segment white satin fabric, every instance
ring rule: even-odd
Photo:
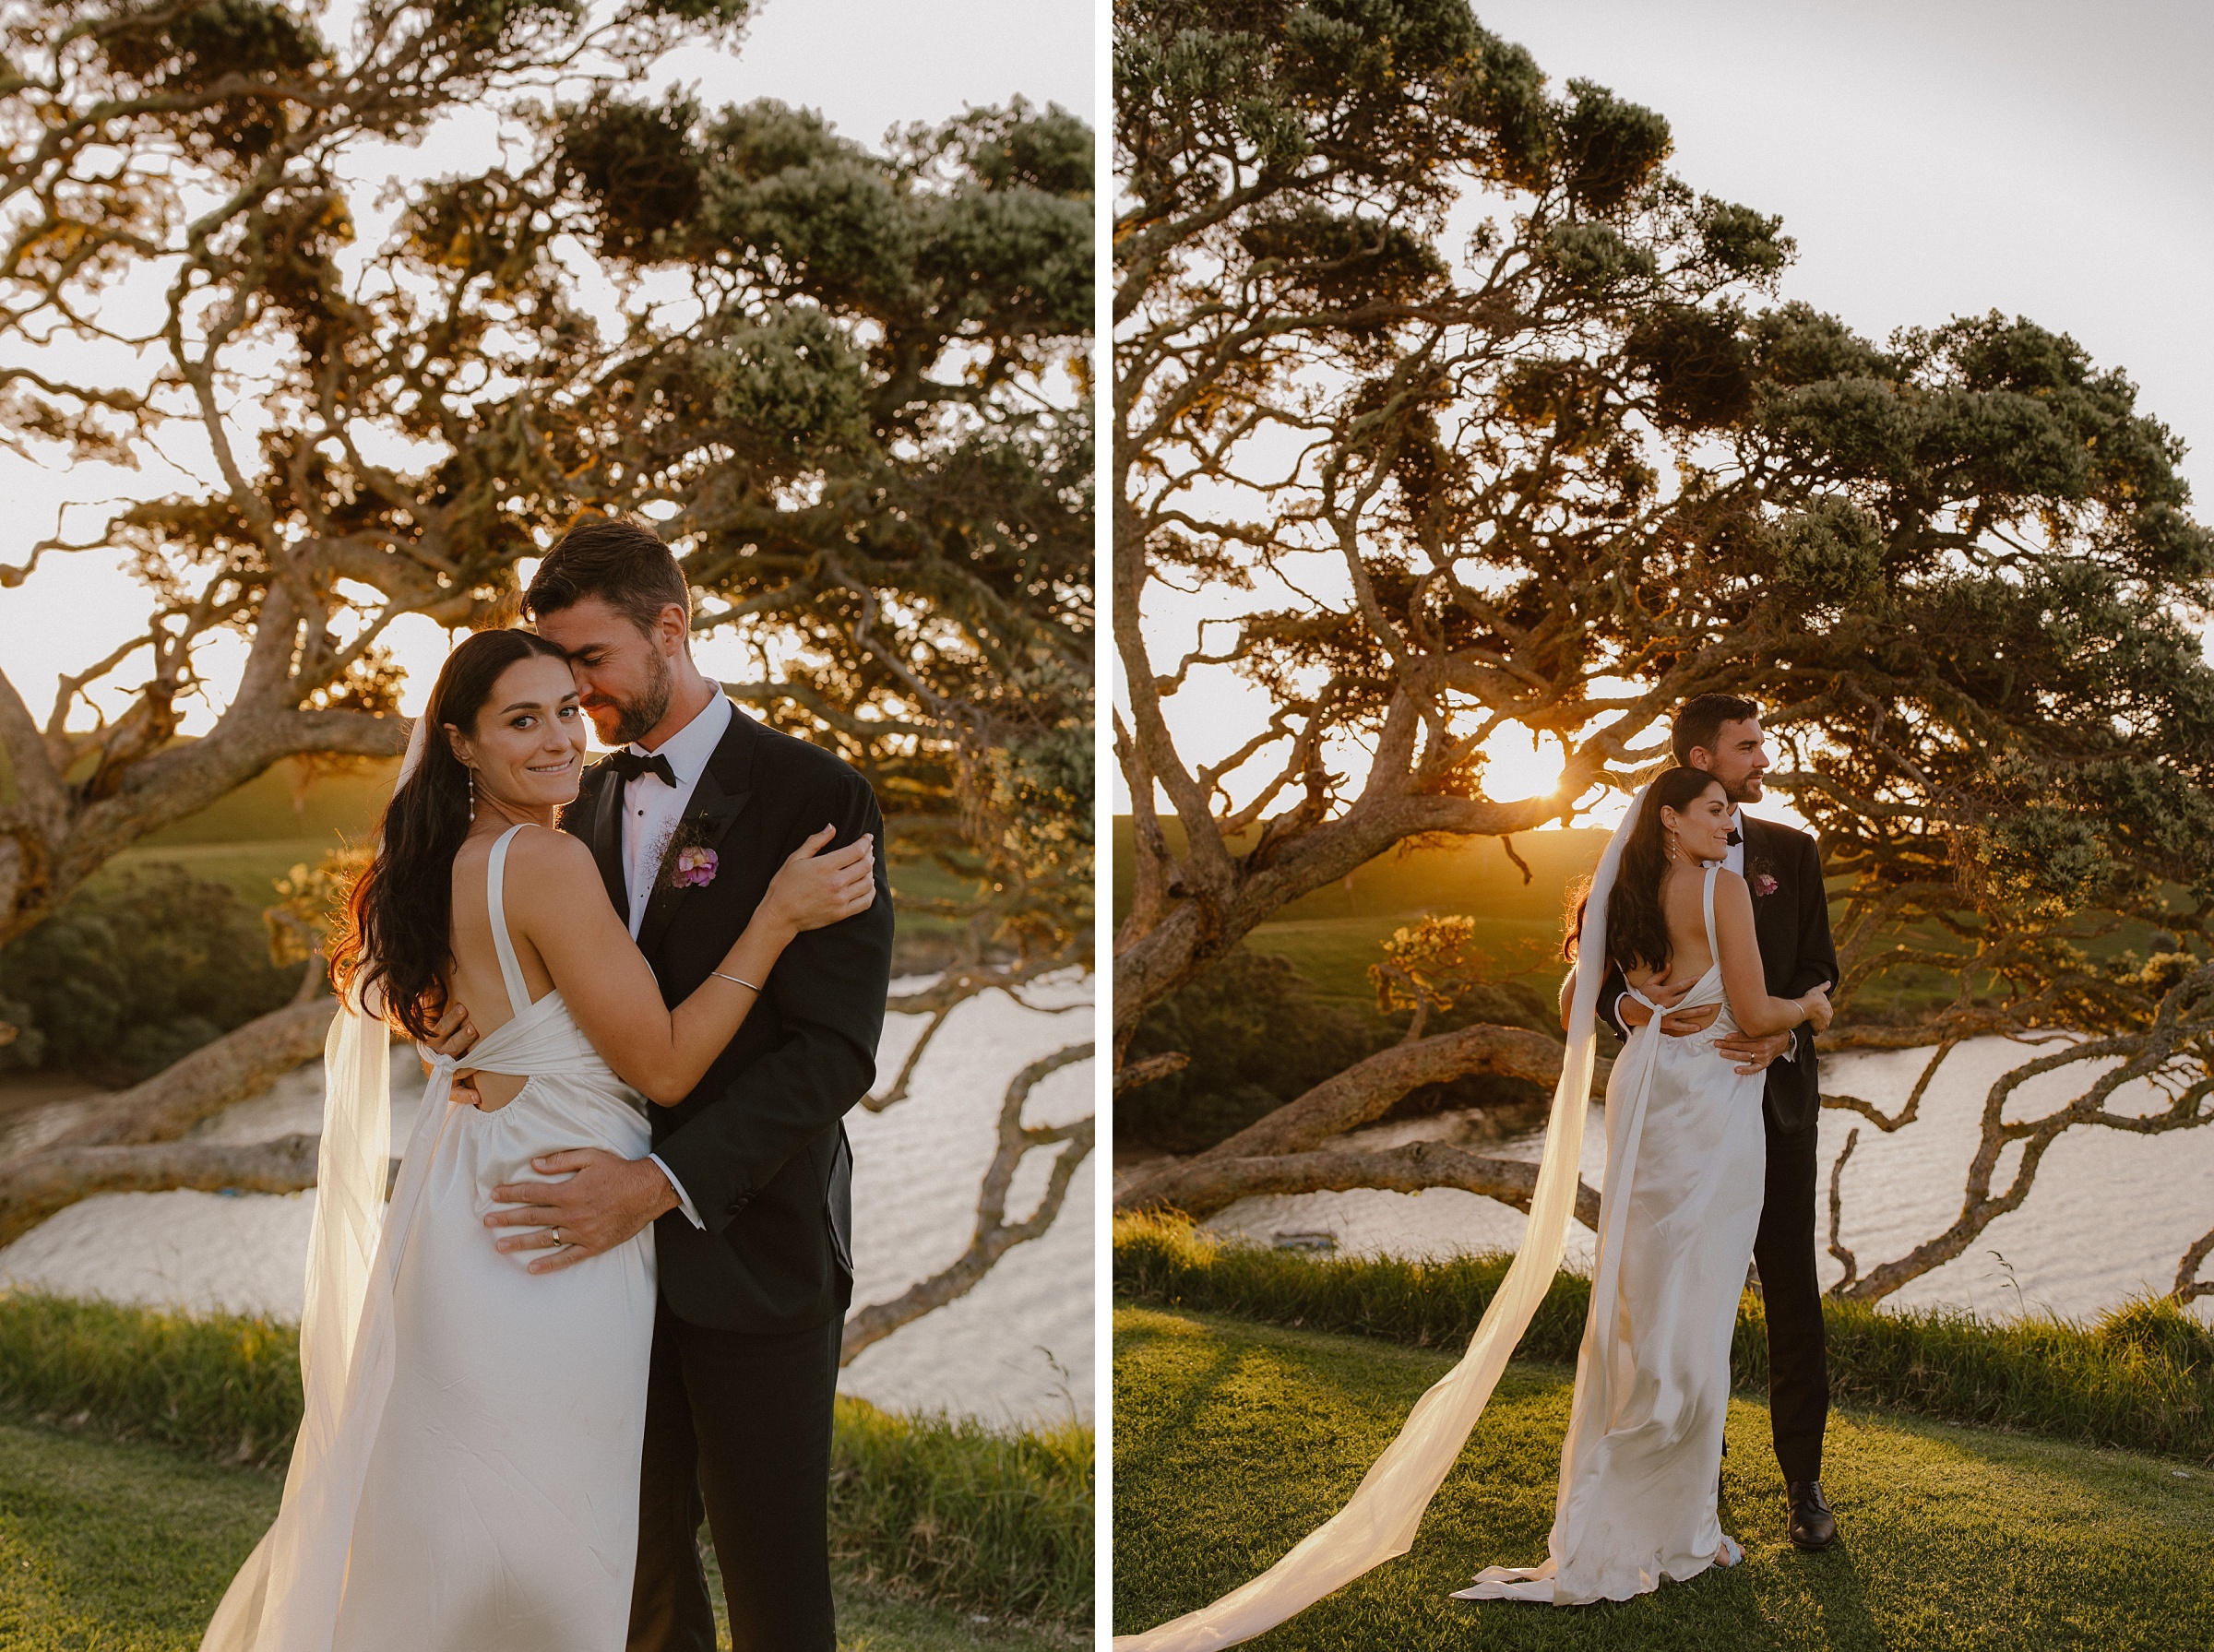
[[[390,1135],[386,1026],[351,1003],[336,1017],[326,1047],[327,1102],[302,1329],[305,1410],[278,1518],[227,1591],[202,1643],[203,1652],[608,1652],[624,1645],[636,1558],[639,1468],[656,1285],[651,1229],[605,1254],[549,1276],[526,1272],[534,1252],[498,1253],[483,1222],[495,1184],[539,1180],[530,1159],[565,1148],[597,1146],[633,1159],[648,1150],[649,1127],[554,992],[532,1003],[505,922],[501,883],[517,827],[496,841],[487,868],[492,930],[514,1016],[470,1052],[470,1068],[528,1079],[511,1103],[488,1112],[449,1101],[454,1063],[438,1058],[387,1208],[383,1198]]]
[[[1455,1462],[1516,1346],[1553,1282],[1574,1209],[1582,1139],[1595,1056],[1597,996],[1606,968],[1605,914],[1625,842],[1643,809],[1646,793],[1641,789],[1601,857],[1589,891],[1568,1017],[1566,1046],[1522,1243],[1458,1364],[1418,1400],[1405,1426],[1363,1479],[1346,1506],[1263,1574],[1216,1601],[1143,1634],[1114,1637],[1114,1652],[1210,1652],[1256,1636],[1411,1546],[1426,1507]]]
[[[1673,1038],[1659,1032],[1659,1013],[1631,1035],[1609,1078],[1606,1121],[1608,1152],[1597,1264],[1545,1563],[1536,1568],[1487,1567],[1459,1598],[1530,1599],[1565,1605],[1625,1599],[1708,1569],[1723,1541],[1717,1509],[1721,1444],[1730,1386],[1729,1349],[1763,1203],[1765,1159],[1761,1074],[1740,1076],[1712,1044],[1735,1029],[1723,991],[1712,908],[1719,862],[1707,868],[1702,900],[1712,964],[1675,1009],[1720,1006],[1715,1023],[1699,1034]]]

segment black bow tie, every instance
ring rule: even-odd
[[[627,782],[646,774],[655,775],[673,790],[678,785],[671,766],[663,754],[641,755],[624,749],[611,753],[609,760],[621,779]]]
[[[1726,834],[1725,842],[1729,847],[1737,847],[1744,842],[1742,832],[1737,828],[1733,827]]]

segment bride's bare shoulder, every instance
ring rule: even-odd
[[[1742,874],[1724,867],[1720,869],[1715,879],[1715,897],[1719,907],[1732,909],[1742,908],[1749,913],[1751,909],[1751,897],[1748,884]]]
[[[589,882],[593,888],[601,888],[600,875],[589,847],[573,834],[536,825],[526,825],[516,836],[509,847],[507,864],[510,887],[518,879],[532,891],[565,893],[578,882]]]

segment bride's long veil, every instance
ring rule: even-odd
[[[1459,1363],[1419,1399],[1400,1432],[1369,1470],[1345,1506],[1262,1575],[1208,1605],[1139,1634],[1114,1637],[1114,1652],[1208,1652],[1256,1636],[1411,1546],[1423,1513],[1455,1461],[1558,1267],[1578,1184],[1580,1156],[1595,1057],[1597,998],[1606,966],[1606,909],[1623,850],[1647,794],[1641,788],[1601,856],[1591,885],[1577,957],[1563,1070],[1556,1087],[1523,1242]]]
[[[326,1036],[326,1095],[300,1336],[305,1408],[288,1467],[282,1513],[231,1584],[201,1643],[203,1652],[327,1648],[345,1575],[345,1543],[392,1369],[388,1314],[364,1313],[377,1280],[377,1245],[387,1219],[386,1192],[391,1148],[388,1028],[362,1003],[359,970]],[[423,756],[429,718],[417,718],[394,790],[405,784]],[[426,1091],[416,1135],[436,1127],[448,1110]],[[411,1192],[404,1181],[393,1202],[404,1203]],[[388,1258],[382,1279],[387,1298],[392,1268]]]

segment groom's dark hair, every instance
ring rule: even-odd
[[[1690,767],[1690,754],[1696,747],[1714,753],[1720,730],[1725,723],[1757,719],[1761,710],[1755,701],[1739,695],[1715,693],[1697,695],[1684,703],[1676,715],[1672,727],[1672,746],[1677,765]]]
[[[673,553],[647,524],[629,518],[593,512],[577,516],[545,557],[524,593],[523,606],[533,618],[567,609],[587,597],[598,597],[649,634],[666,605],[677,604],[691,615],[689,587]]]

